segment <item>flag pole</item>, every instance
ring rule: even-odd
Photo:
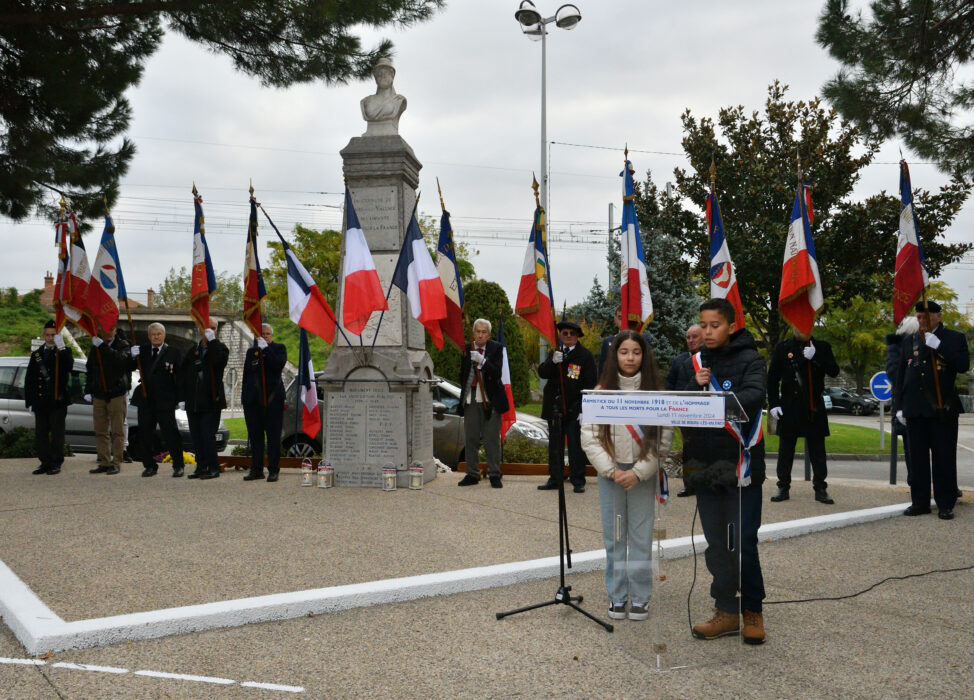
[[[370,348],[370,354],[374,348],[380,327],[384,317],[385,309],[380,312],[380,315]],[[397,265],[393,272],[387,292],[386,297],[387,307],[388,305],[388,300],[391,294],[391,290],[394,284],[395,275],[398,270],[398,258],[397,260]],[[421,193],[417,193],[416,200],[414,204],[414,208],[410,221],[416,214]],[[407,234],[408,232],[408,223],[407,225]]]
[[[540,203],[539,192],[539,184],[533,174],[532,187],[536,202],[536,209],[541,211],[541,225],[537,233],[541,238],[541,243],[547,265],[546,273],[548,278],[549,300],[553,325],[553,336],[556,341],[556,347],[560,352],[562,348],[555,318],[556,313],[551,282],[551,268],[545,232],[546,228],[545,211]],[[559,377],[562,408],[562,419],[567,413],[567,403],[565,395],[565,384],[563,368],[559,368],[558,373]]]
[[[796,159],[798,184],[799,204],[802,215],[803,236],[804,234],[804,223],[807,218],[807,212],[805,195],[800,156],[800,153],[796,147]],[[806,359],[807,379],[808,384],[807,389],[810,414],[814,414],[816,410],[814,395],[813,377],[811,361]],[[805,343],[806,348],[811,346],[811,332]]]
[[[55,352],[54,396],[56,402],[59,397],[59,362],[60,352]],[[61,192],[60,207],[60,219],[61,223],[64,227],[61,234],[63,241],[67,234],[65,218],[67,202]],[[65,262],[65,269],[63,273],[65,278],[70,277],[70,246],[66,244],[66,255],[68,256]],[[62,329],[58,326],[55,331],[60,333]],[[63,294],[61,300],[63,309]],[[62,279],[62,285],[66,280]]]
[[[266,409],[267,403],[267,391],[263,351],[258,344],[257,349],[261,379],[263,405]],[[252,229],[248,238],[249,253],[255,257],[255,265],[257,252],[256,243],[257,230],[256,217]],[[251,178],[249,190],[251,201],[255,201],[253,184]],[[261,303],[262,299],[258,296],[257,303],[257,315],[261,318]],[[262,326],[258,334],[262,336]],[[246,286],[246,279],[244,283]]]

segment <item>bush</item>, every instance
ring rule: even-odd
[[[0,458],[27,458],[37,456],[34,446],[35,436],[35,431],[24,427],[18,427],[10,431],[0,433]],[[66,457],[74,454],[69,445],[65,442],[63,452]]]
[[[539,445],[524,437],[511,435],[506,441],[503,446],[503,461],[509,463],[540,464],[548,464],[548,452],[546,446]]]
[[[243,444],[237,444],[232,447],[231,452],[231,456],[251,456],[251,452],[250,445],[249,441]]]

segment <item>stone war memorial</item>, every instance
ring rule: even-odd
[[[385,313],[374,313],[360,337],[339,334],[323,375],[317,381],[324,391],[325,419],[325,459],[334,467],[336,486],[382,487],[382,468],[395,467],[398,487],[407,486],[409,466],[423,466],[423,482],[434,479],[432,405],[433,364],[425,348],[425,329],[410,315],[409,306],[399,289],[392,289]],[[406,141],[398,133],[399,118],[406,109],[406,99],[392,88],[395,68],[384,58],[375,66],[376,93],[360,101],[367,128],[362,136],[353,138],[341,152],[345,181],[374,260],[383,289],[388,291],[409,220],[414,208],[421,164]],[[340,288],[336,315],[341,325],[344,290]],[[342,230],[347,231],[347,211]]]

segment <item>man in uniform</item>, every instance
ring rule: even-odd
[[[931,474],[933,485],[933,495],[938,508],[938,516],[946,521],[954,518],[953,510],[957,497],[956,453],[958,434],[958,416],[963,410],[955,386],[956,376],[969,370],[970,358],[966,338],[962,333],[944,328],[941,319],[941,307],[934,301],[921,301],[915,308],[920,330],[903,338],[896,378],[893,383],[894,392],[892,409],[897,419],[906,425],[911,462],[910,486],[912,504],[903,512],[910,517],[930,513]]]
[[[252,461],[249,473],[242,478],[246,481],[264,479],[263,466],[266,434],[268,465],[267,482],[278,481],[284,401],[284,387],[280,376],[287,360],[287,349],[282,343],[273,343],[273,327],[265,322],[261,327],[262,337],[256,339],[254,345],[247,350],[244,366],[241,398],[251,451]]]
[[[204,338],[183,358],[181,376],[183,384],[182,397],[184,401],[197,464],[195,470],[187,478],[211,479],[219,477],[220,473],[216,445],[216,437],[222,411],[226,406],[223,376],[229,357],[229,348],[216,338],[217,321],[211,320],[210,325],[204,332]]]
[[[665,380],[665,388],[669,391],[676,390],[677,381],[681,366],[693,355],[697,353],[703,341],[703,330],[697,322],[687,328],[685,336],[687,351],[682,352],[673,359]],[[695,494],[693,487],[685,486],[677,493],[677,497],[688,497]]]
[[[127,406],[126,398],[129,386],[129,374],[127,367],[130,355],[128,343],[117,336],[114,326],[110,331],[103,331],[92,339],[92,348],[86,363],[85,401],[92,404],[93,424],[96,440],[97,466],[89,471],[93,474],[119,474],[119,465],[123,457],[124,445],[124,425],[126,420]]]
[[[458,413],[464,418],[466,474],[458,486],[476,485],[480,480],[479,463],[479,450],[482,443],[485,449],[489,480],[493,488],[502,488],[502,476],[500,471],[501,445],[500,431],[502,414],[508,410],[508,400],[502,381],[503,346],[490,338],[492,327],[490,321],[480,318],[473,323],[473,343],[465,344],[465,351],[462,357],[459,376],[461,391]]]
[[[561,421],[563,433],[566,437],[569,460],[569,478],[575,493],[583,493],[585,489],[585,472],[586,458],[580,442],[580,419],[583,390],[593,388],[597,382],[596,365],[593,354],[578,342],[583,335],[580,326],[574,322],[563,320],[557,324],[560,343],[559,348],[552,351],[538,369],[539,376],[547,380],[543,393],[542,418],[549,420],[549,435],[554,436],[551,432],[555,411],[563,413]],[[556,489],[563,478],[562,446],[554,439],[549,439],[549,478],[546,483],[538,486],[539,491]],[[561,395],[564,387],[564,401]]]
[[[165,342],[166,330],[162,323],[155,322],[148,326],[148,342],[131,347],[127,369],[134,372],[141,363],[141,382],[132,395],[131,404],[138,408],[138,437],[141,442],[143,470],[142,477],[151,477],[157,474],[158,467],[154,459],[155,428],[158,424],[165,446],[173,460],[173,477],[182,477],[184,473],[182,444],[175,419],[175,410],[179,401],[178,376],[181,358],[179,351]]]
[[[827,470],[825,438],[830,434],[823,396],[825,375],[836,377],[840,371],[829,343],[796,333],[792,338],[783,341],[776,346],[768,369],[768,403],[771,415],[778,420],[779,448],[777,466],[777,490],[770,500],[776,502],[788,500],[791,483],[791,475],[797,439],[803,436],[812,468],[814,496],[816,501],[826,504],[835,503],[827,491]]]
[[[62,335],[56,329],[54,321],[48,321],[43,328],[44,345],[31,353],[25,377],[25,407],[35,415],[35,449],[41,464],[31,473],[53,475],[60,473],[63,460],[66,407],[71,403],[68,384],[73,364],[72,350],[66,348]]]

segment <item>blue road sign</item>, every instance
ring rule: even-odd
[[[875,398],[880,401],[890,401],[892,393],[892,385],[885,371],[880,371],[873,375],[870,381],[870,391]]]

